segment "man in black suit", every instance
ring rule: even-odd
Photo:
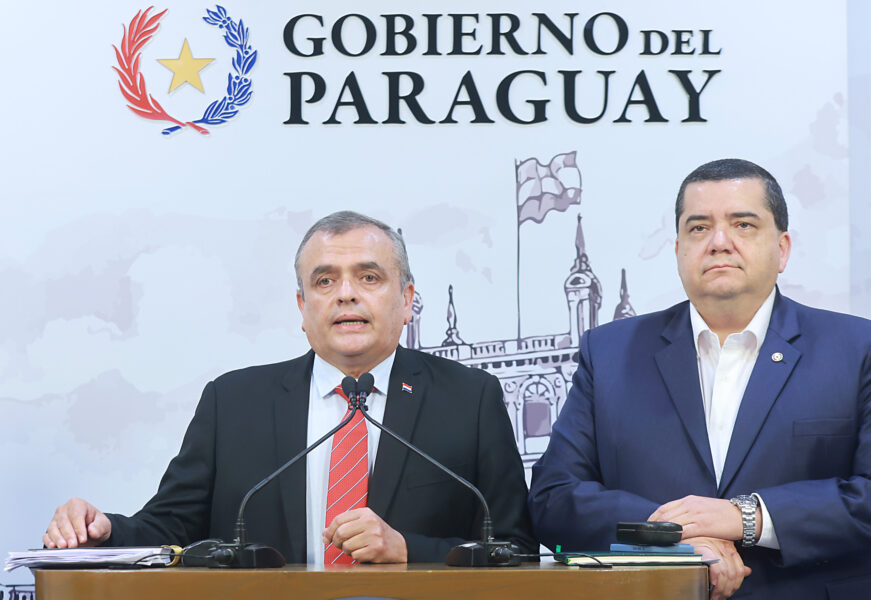
[[[231,540],[235,513],[246,491],[340,421],[348,405],[334,390],[346,374],[356,378],[366,371],[375,375],[375,388],[368,401],[372,415],[480,488],[490,507],[496,535],[532,552],[535,547],[528,518],[524,474],[497,378],[438,357],[397,347],[403,326],[410,320],[414,289],[404,243],[395,231],[378,221],[347,210],[321,219],[305,234],[296,256],[297,298],[311,351],[294,360],[230,372],[207,384],[180,451],[169,466],[154,497],[133,517],[104,513],[77,497],[58,508],[42,540],[48,548],[96,545],[132,545],[187,544],[210,536]],[[474,495],[433,466],[369,425],[368,502],[325,521],[330,444],[326,443],[252,498],[247,510],[249,539],[279,548],[289,562],[322,563],[324,548],[332,545],[359,562],[441,562],[454,544],[480,537],[482,514]]]

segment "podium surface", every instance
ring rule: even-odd
[[[616,567],[612,569],[584,569],[549,563],[540,564],[530,563],[520,567],[506,568],[459,568],[436,564],[389,565],[362,565],[324,569],[295,564],[280,569],[238,570],[195,568],[165,568],[130,570],[35,570],[37,597],[41,600],[76,600],[96,598],[150,599],[168,597],[190,600],[219,598],[223,600],[289,598],[324,599],[359,597],[363,596],[412,600],[455,598],[569,598],[585,600],[643,600],[667,599],[706,600],[708,596],[708,572],[706,566]]]

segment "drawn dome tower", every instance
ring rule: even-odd
[[[422,347],[421,340],[421,313],[423,309],[422,297],[416,288],[413,297],[411,320],[406,324],[406,347],[412,349],[419,349]],[[404,238],[402,229],[398,227],[397,231],[404,244]]]
[[[594,327],[598,324],[598,314],[602,301],[601,284],[591,268],[586,250],[580,214],[579,213],[575,244],[576,248],[576,257],[570,273],[565,282],[564,287],[569,309],[571,343],[575,347],[579,346],[581,334],[588,329]]]
[[[629,296],[626,275],[626,270],[624,267],[621,271],[621,278],[620,301],[615,310],[613,320],[623,319],[635,316],[637,315],[629,301]]]
[[[463,345],[465,343],[460,336],[457,327],[457,316],[453,298],[453,286],[449,284],[449,299],[447,311],[447,319],[448,327],[445,332],[446,336],[442,343],[442,346],[453,345]]]
[[[419,292],[415,290],[413,297],[411,321],[406,326],[406,347],[413,349],[421,349],[421,336],[420,330],[421,324],[421,313],[423,309],[422,298]]]

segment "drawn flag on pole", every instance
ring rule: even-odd
[[[570,205],[580,205],[581,189],[581,175],[576,163],[576,151],[555,155],[547,165],[543,165],[535,157],[516,164],[516,182],[518,210],[518,225],[530,220],[540,224],[550,210],[565,211]]]

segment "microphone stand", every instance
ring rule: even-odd
[[[349,423],[357,411],[357,407],[352,405],[349,413],[338,425],[291,459],[248,491],[240,504],[234,529],[235,539],[230,544],[218,539],[209,539],[194,543],[184,548],[181,559],[182,566],[198,566],[232,568],[269,568],[285,566],[286,561],[279,551],[269,546],[248,542],[244,513],[248,502],[252,496]]]
[[[234,529],[235,539],[230,544],[218,539],[209,539],[196,542],[184,548],[181,558],[182,566],[199,566],[223,568],[267,568],[284,566],[286,562],[280,552],[269,546],[248,542],[244,514],[248,502],[252,496],[349,423],[358,409],[365,419],[397,441],[411,450],[472,491],[478,499],[483,509],[482,535],[480,541],[468,542],[455,547],[449,553],[445,561],[448,566],[490,567],[499,566],[516,566],[520,564],[520,558],[510,542],[494,540],[492,522],[488,505],[482,493],[472,484],[370,416],[364,400],[374,387],[374,379],[370,373],[363,373],[359,383],[351,377],[345,377],[341,385],[350,402],[350,411],[339,424],[249,490],[240,504]]]
[[[360,387],[364,391],[358,391],[350,401],[353,409],[359,409],[366,420],[427,461],[473,492],[479,500],[483,509],[482,535],[480,541],[467,542],[453,548],[446,557],[445,563],[449,566],[483,567],[506,566],[518,566],[521,562],[510,542],[494,540],[492,521],[489,508],[485,498],[478,488],[464,478],[447,468],[434,458],[404,439],[370,416],[366,404],[366,398],[374,386],[374,380],[370,383],[372,376],[367,372],[360,376]]]

